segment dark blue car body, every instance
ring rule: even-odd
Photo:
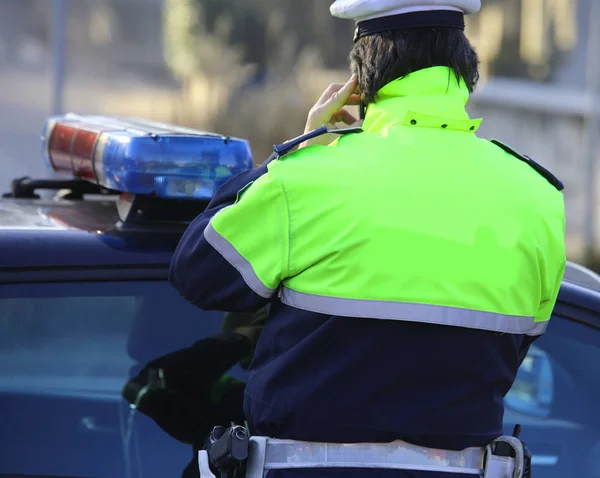
[[[150,477],[179,476],[190,458],[191,448],[165,435],[152,421],[132,411],[120,396],[121,386],[146,363],[161,354],[181,348],[220,330],[221,313],[200,311],[181,299],[166,281],[170,260],[186,224],[151,222],[131,224],[121,222],[114,199],[56,200],[0,199],[0,425],[0,474],[41,476]],[[517,422],[525,427],[522,436],[534,454],[534,476],[546,478],[573,476],[592,478],[600,477],[600,373],[600,281],[591,271],[569,265],[549,330],[534,346],[506,402],[505,425],[507,434]],[[231,373],[243,379],[243,373],[236,369]]]

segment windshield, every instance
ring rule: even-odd
[[[79,477],[88,476],[115,478],[155,478],[180,475],[191,458],[192,449],[166,435],[152,420],[143,415],[134,413],[120,395],[123,385],[149,361],[220,331],[222,313],[201,311],[185,301],[164,281],[143,282],[55,283],[2,286],[0,293],[0,473]],[[548,331],[532,348],[506,401],[505,432],[509,435],[517,422],[524,426],[523,437],[534,454],[534,473],[537,478],[596,477],[600,464],[600,376],[595,369],[600,362],[600,331],[559,317],[554,317]],[[237,367],[231,374],[243,379],[244,373]]]

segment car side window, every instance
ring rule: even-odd
[[[504,434],[511,434],[515,423],[523,426],[522,438],[528,445],[533,454],[533,473],[539,478],[555,478],[567,476],[578,476],[582,478],[600,478],[600,375],[595,371],[600,361],[600,330],[560,316],[554,316],[546,333],[532,345],[526,358],[523,362],[512,388],[505,398]]]
[[[506,397],[505,404],[510,408],[520,410],[532,416],[541,417],[547,417],[550,415],[553,402],[554,382],[553,384],[553,370],[550,358],[546,352],[537,345],[532,345],[520,368],[512,388]]]
[[[0,363],[0,383],[3,389],[15,388],[23,391],[27,390],[32,392],[55,387],[65,392],[70,388],[74,394],[81,389],[119,392],[116,382],[112,385],[102,381],[111,378],[117,379],[127,375],[136,362],[127,352],[130,331],[136,314],[137,297],[67,297],[5,298],[0,301],[0,349],[4,358]]]
[[[191,448],[170,438],[145,416],[136,413],[132,427],[130,408],[120,394],[125,383],[150,361],[162,355],[188,346],[200,339],[220,332],[222,313],[201,311],[181,298],[166,281],[142,282],[52,283],[3,285],[0,291],[0,443],[0,473],[76,476],[146,477],[167,476],[182,470],[190,458]]]

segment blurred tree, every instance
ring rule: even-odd
[[[482,72],[486,75],[527,78],[545,81],[552,80],[552,75],[563,62],[568,54],[576,47],[578,38],[577,11],[577,0],[487,0],[479,14],[468,19],[469,27],[468,33],[478,48],[482,63]]]
[[[252,72],[252,65],[243,61],[243,53],[238,46],[232,45],[233,17],[226,12],[214,16],[212,31],[207,30],[205,16],[208,14],[204,10],[211,11],[211,4],[202,5],[196,0],[165,0],[163,33],[165,61],[172,72],[182,83],[182,104],[186,104],[191,97],[194,84],[200,81],[206,96],[206,100],[211,100],[213,108],[225,99],[218,97],[217,92],[233,90],[245,83]],[[208,110],[211,105],[204,105]],[[187,121],[185,117],[179,120]]]
[[[184,83],[199,69],[199,59],[195,51],[197,39],[196,32],[200,18],[200,5],[194,0],[166,0],[165,7],[163,34],[165,61],[175,76]]]
[[[200,17],[195,13],[199,8],[204,12],[202,16],[202,25],[197,24],[190,26],[192,31],[200,29],[212,34],[218,18],[226,16],[231,20],[231,44],[240,50],[244,62],[255,64],[258,72],[263,76],[277,45],[271,43],[289,39],[295,42],[294,52],[298,55],[304,48],[318,45],[319,52],[327,66],[337,68],[346,66],[348,54],[352,45],[353,22],[336,19],[329,14],[328,5],[319,0],[280,0],[276,1],[270,0],[190,0],[179,2],[175,0],[166,0],[166,23],[171,15],[169,8],[179,8],[182,16],[191,13],[196,20]],[[279,23],[279,38],[274,39],[270,36],[271,42],[267,42],[268,30],[272,28],[273,16],[277,16]]]

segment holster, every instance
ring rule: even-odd
[[[484,474],[484,478],[531,478],[531,454],[524,443],[519,438],[512,436],[501,436],[488,446],[485,455]]]

